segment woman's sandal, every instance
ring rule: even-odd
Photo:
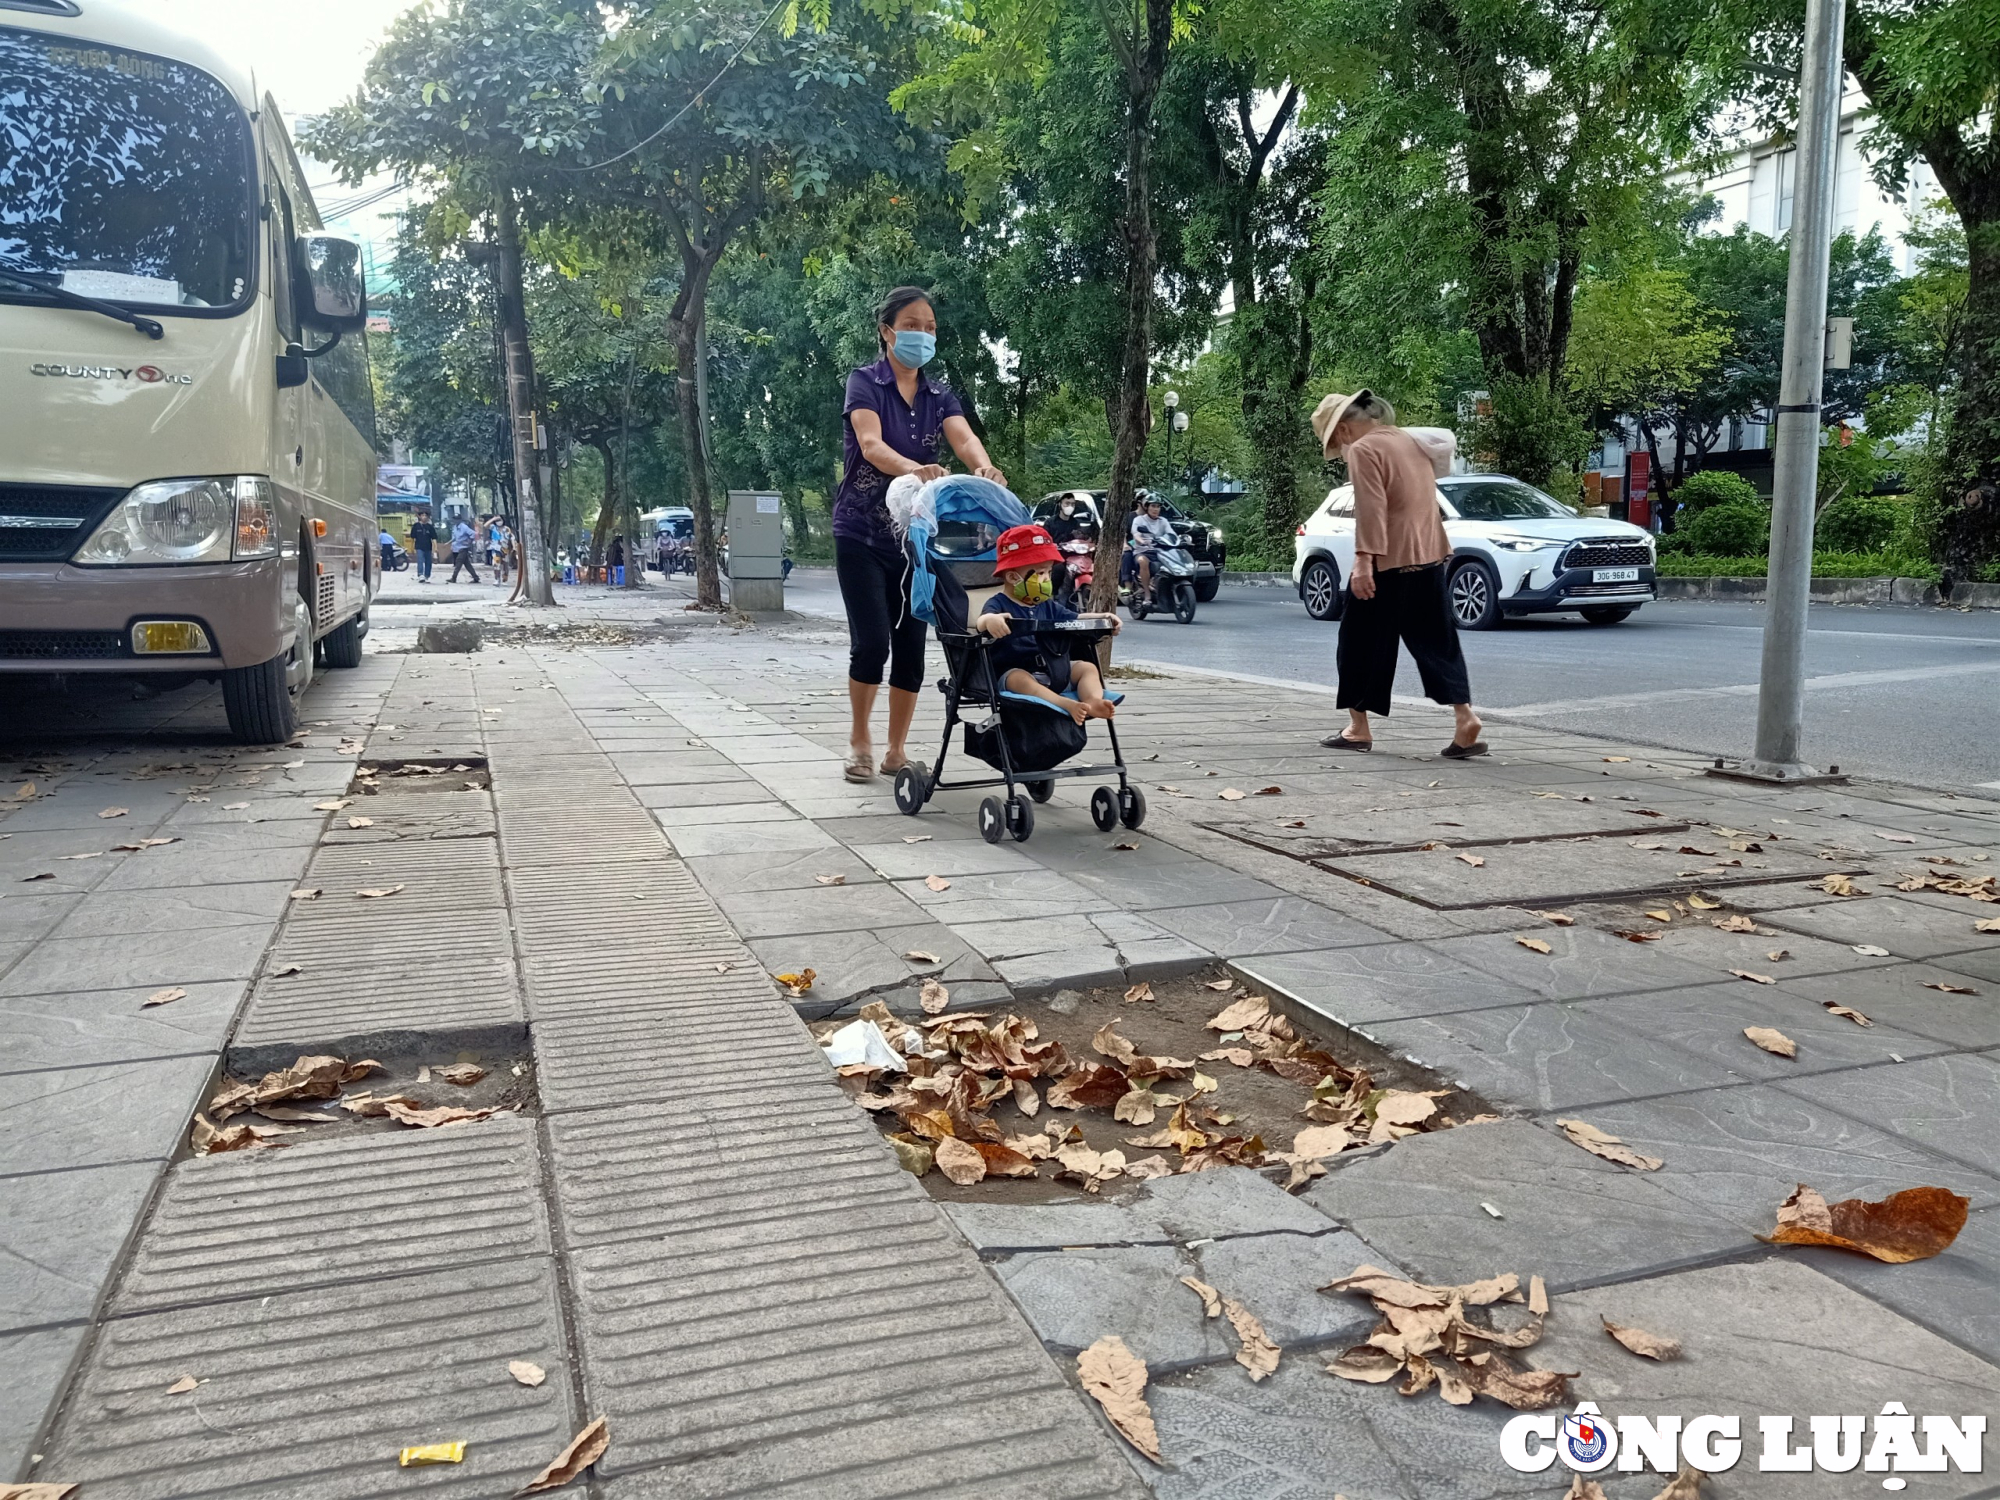
[[[1488,747],[1484,741],[1476,741],[1472,744],[1462,746],[1454,742],[1448,745],[1440,753],[1441,758],[1460,760],[1483,756],[1489,753]]]
[[[1322,747],[1352,751],[1367,752],[1372,750],[1372,740],[1358,740],[1350,738],[1343,732],[1325,738],[1320,743]]]
[[[882,775],[892,776],[910,763],[906,754],[893,753],[884,756],[879,765],[879,770]]]
[[[858,783],[870,782],[875,779],[875,772],[873,768],[872,754],[865,754],[851,751],[845,764],[843,774],[848,781]]]

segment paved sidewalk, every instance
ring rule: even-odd
[[[613,1431],[598,1477],[608,1495],[924,1494],[1555,1498],[1562,1485],[1498,1463],[1499,1406],[1456,1408],[1328,1378],[1314,1356],[1365,1336],[1372,1313],[1313,1289],[1369,1260],[1430,1280],[1544,1275],[1556,1310],[1534,1363],[1579,1371],[1578,1394],[1653,1413],[1830,1411],[1988,1412],[2000,1387],[2000,937],[1973,928],[2000,907],[1895,882],[1939,855],[1974,877],[2000,858],[2000,806],[1879,785],[1770,791],[1705,778],[1687,760],[1494,723],[1487,761],[1439,762],[1445,716],[1398,711],[1373,756],[1322,752],[1329,700],[1177,672],[1129,680],[1119,727],[1152,807],[1142,835],[1099,835],[1073,782],[1042,808],[1028,844],[985,845],[968,794],[946,794],[914,821],[842,778],[845,640],[820,621],[692,621],[660,591],[567,591],[558,633],[455,657],[377,655],[314,688],[310,750],[248,754],[199,743],[199,702],[135,706],[155,749],[100,749],[57,724],[34,798],[0,822],[0,993],[22,1036],[8,1067],[6,1339],[20,1372],[0,1412],[12,1457],[96,1495],[385,1494],[384,1455],[408,1442],[471,1438],[465,1465],[418,1473],[455,1494],[505,1494],[597,1414]],[[1405,1055],[1484,1100],[1502,1118],[1347,1155],[1297,1198],[1240,1167],[1062,1203],[934,1206],[835,1087],[802,1024],[879,1000],[916,1010],[915,949],[940,955],[955,1007],[1033,1009],[1060,991],[1228,967],[1333,1043]],[[222,1058],[240,1075],[324,1051],[382,1057],[400,1089],[421,1065],[468,1059],[524,1079],[514,1115],[435,1131],[349,1131],[275,1151],[186,1159],[184,1133]],[[1932,1183],[1969,1196],[1973,1218],[1949,1253],[1905,1267],[1757,1243],[1797,1181],[1840,1199]],[[1074,1390],[1074,1352],[1112,1332],[1150,1362],[1164,1464],[1136,1460]],[[1177,1279],[1188,1273],[1245,1300],[1287,1352],[1276,1377],[1254,1386]],[[1757,1475],[1750,1459],[1714,1495],[1872,1494],[1880,1476]],[[1582,1152],[1552,1126],[1575,1115],[1667,1163],[1641,1175]],[[333,814],[355,766],[416,759],[457,776],[454,790],[392,779]],[[1686,1361],[1644,1366],[1598,1332],[1598,1313],[1682,1338]],[[434,616],[521,620],[492,602],[384,608],[377,650]],[[1915,1475],[1912,1495],[1984,1495],[1982,1478]],[[1790,1061],[1750,1046],[1745,1025],[1776,1026],[1800,1044]],[[762,974],[811,966],[818,982],[791,1006]],[[183,842],[68,863],[133,832]],[[549,1369],[533,1391],[504,1378],[509,1358]],[[917,736],[935,754],[938,699],[927,693]],[[183,1372],[204,1379],[194,1402],[161,1394]],[[152,916],[116,891],[172,890]],[[1613,1497],[1651,1497],[1658,1483],[1619,1476]],[[1842,899],[1813,884],[1836,872],[1866,893]],[[155,986],[190,995],[140,1013]]]

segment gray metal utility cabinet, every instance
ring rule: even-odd
[[[731,582],[731,600],[735,608],[745,611],[776,611],[785,608],[783,576],[784,537],[780,494],[773,492],[729,490],[727,511],[728,569]]]

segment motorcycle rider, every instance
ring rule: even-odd
[[[1143,501],[1143,513],[1134,516],[1131,525],[1131,534],[1139,575],[1141,599],[1150,598],[1152,591],[1152,561],[1159,548],[1179,546],[1179,537],[1172,523],[1163,517],[1160,497],[1148,494]]]
[[[1073,494],[1065,494],[1059,503],[1056,514],[1050,518],[1046,528],[1052,540],[1061,548],[1072,541],[1081,541],[1094,545],[1096,538],[1096,526],[1088,510],[1081,505]],[[1069,590],[1071,567],[1067,562],[1057,562],[1053,568],[1057,597],[1064,597]]]

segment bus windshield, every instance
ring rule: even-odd
[[[0,268],[108,302],[166,309],[234,308],[246,304],[253,285],[255,206],[254,158],[247,120],[226,88],[204,72],[169,60],[0,27]],[[0,301],[39,301],[37,294],[12,280],[0,284]]]

